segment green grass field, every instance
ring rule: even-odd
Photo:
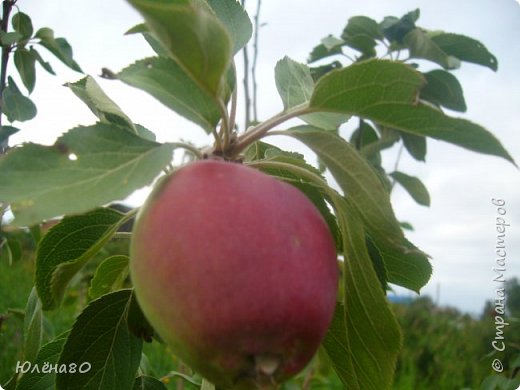
[[[516,390],[516,381],[500,387],[480,385],[486,377],[492,374],[491,363],[494,357],[489,355],[495,330],[491,314],[478,318],[473,318],[454,309],[436,307],[428,297],[417,299],[406,305],[394,305],[394,309],[403,329],[404,339],[403,349],[397,365],[394,390],[415,390],[444,389],[448,390],[477,389],[487,390],[498,389]],[[2,318],[0,330],[0,384],[5,384],[14,373],[17,361],[22,361],[23,329],[23,310],[33,284],[34,253],[27,250],[19,260],[10,265],[5,262],[0,263],[0,314]],[[163,379],[169,389],[182,389],[189,390],[199,388],[176,375],[177,372],[190,374],[189,369],[178,362],[172,353],[165,346],[155,342],[144,344],[146,358],[142,363],[142,369],[150,375]],[[45,313],[46,323],[46,336],[48,340],[70,328],[79,312],[87,301],[88,268],[82,278],[77,280],[69,290],[59,310]],[[338,390],[343,388],[330,367],[320,372],[306,370],[298,380],[284,384],[284,390],[300,390],[305,377],[312,374],[309,389]],[[509,348],[506,364],[506,375],[519,377],[518,368],[520,364],[520,328],[515,321],[507,330]],[[94,269],[96,260],[89,266]],[[111,253],[101,253],[105,256]]]

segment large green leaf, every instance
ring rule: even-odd
[[[438,69],[425,73],[424,73],[427,83],[423,89],[421,89],[420,96],[423,99],[446,108],[462,112],[466,112],[466,105],[462,87],[456,77],[452,73]]]
[[[389,128],[438,139],[478,152],[502,157],[514,163],[513,159],[493,134],[478,125],[466,120],[447,116],[433,108],[417,103],[418,92],[424,80],[420,73],[403,64],[380,60],[368,60],[330,73],[321,78],[315,87],[309,109],[316,111],[329,111],[354,115],[371,120]]]
[[[123,215],[117,211],[107,208],[92,210],[86,214],[66,217],[58,224],[50,229],[40,242],[38,246],[36,258],[36,285],[44,310],[54,309],[61,302],[67,285],[70,280],[104,245],[112,236],[120,225],[124,222]]]
[[[64,346],[58,364],[77,365],[77,372],[58,373],[56,380],[56,390],[81,389],[93,389],[114,390],[129,389],[133,388],[137,369],[141,358],[142,340],[136,337],[129,331],[127,319],[129,309],[133,299],[132,290],[121,290],[104,296],[90,303],[77,318]],[[91,368],[86,372],[78,372],[82,364],[84,369]]]
[[[308,126],[302,126],[286,130],[286,134],[302,142],[315,152],[321,160],[327,167],[346,196],[352,201],[362,214],[363,219],[372,234],[384,241],[391,243],[400,242],[403,235],[393,211],[390,201],[390,197],[383,184],[373,169],[352,145],[333,133],[324,131]]]
[[[77,127],[59,138],[53,146],[44,146],[29,143],[8,153],[0,162],[0,200],[11,205],[16,218],[13,223],[19,226],[35,224],[44,219],[66,214],[83,212],[115,200],[123,199],[135,190],[151,183],[171,160],[174,144],[160,144],[146,140],[120,127],[101,123],[87,127]]]
[[[344,385],[347,389],[374,390],[391,389],[394,372],[402,338],[398,323],[387,302],[384,290],[380,286],[380,282],[370,259],[366,245],[363,224],[356,211],[345,200],[338,198],[334,203],[338,216],[338,220],[344,239],[345,256],[344,277],[345,288],[344,297],[344,310],[339,306],[336,311],[336,318],[324,344]],[[341,334],[343,324],[346,337]]]
[[[390,201],[390,197],[383,183],[375,171],[363,157],[356,151],[354,147],[335,134],[307,126],[302,126],[285,131],[286,134],[299,140],[313,150],[327,167],[346,196],[358,210],[364,222],[367,232],[381,252],[384,249],[389,255],[382,254],[388,273],[388,281],[416,291],[420,290],[428,280],[431,274],[431,267],[425,254],[415,248],[412,249],[404,237],[402,230],[394,214]]]
[[[251,38],[253,29],[252,24],[246,11],[238,1],[234,0],[207,0],[208,3],[214,11],[219,20],[224,24],[231,38],[233,45],[233,53],[237,53],[242,47],[244,47]]]
[[[353,390],[361,390],[360,384],[355,382],[357,378],[351,355],[351,347],[347,335],[346,316],[344,304],[337,303],[333,319],[323,342],[323,345],[331,361],[333,368],[343,384]]]
[[[404,38],[404,43],[409,50],[410,58],[419,58],[432,61],[440,65],[446,69],[455,69],[460,67],[460,61],[455,57],[449,55],[440,48],[427,34],[427,33],[420,28],[413,28]]]
[[[369,60],[355,63],[345,68],[331,72],[321,78],[316,85],[310,103],[311,108],[355,114],[365,108],[385,102],[404,103],[413,103],[416,99],[419,88],[424,84],[424,79],[421,74],[406,65],[384,60]]]
[[[25,309],[24,322],[24,357],[25,361],[34,362],[35,360],[41,345],[43,333],[43,320],[42,305],[38,296],[36,289],[34,286],[31,292]]]
[[[205,7],[195,2],[172,0],[174,1],[128,0],[143,16],[150,29],[180,66],[200,85],[212,96],[217,97],[232,58],[232,51],[233,45],[226,29],[216,16]]]
[[[383,103],[378,106],[368,107],[359,114],[363,117],[367,117],[383,125],[417,135],[426,136],[454,144],[476,152],[501,157],[516,165],[512,157],[496,137],[487,130],[479,125],[464,119],[450,117],[435,109],[421,104],[416,105]]]
[[[75,95],[81,99],[100,120],[102,122],[111,123],[125,127],[127,127],[136,133],[133,123],[127,115],[122,111],[118,105],[107,96],[92,76],[87,76],[74,83],[67,83],[66,86],[70,88]]]
[[[209,133],[214,129],[220,118],[220,112],[217,102],[202,90],[174,60],[163,57],[143,59],[124,69],[118,74],[118,78],[125,83],[132,86],[143,90],[152,95],[162,103],[184,117],[199,125]]]
[[[53,367],[57,364],[62,348],[65,343],[67,334],[60,336],[44,345],[42,347],[39,351],[35,361],[33,367],[37,365],[40,369],[39,371],[28,371],[22,376],[16,387],[17,390],[55,390],[55,384],[56,372],[53,370],[49,372],[45,373],[41,371],[45,364],[52,365]]]
[[[442,33],[440,34],[432,34],[431,38],[435,44],[441,48],[445,52],[463,61],[469,62],[485,66],[495,71],[498,69],[498,62],[495,56],[480,42],[472,38],[462,35],[450,33]]]
[[[314,88],[314,83],[308,66],[294,61],[288,57],[286,57],[276,63],[275,72],[275,79],[277,88],[282,100],[285,110],[309,101]],[[318,112],[313,114],[303,115],[301,119],[314,126],[328,130],[337,129],[340,124],[347,121],[350,117],[342,114]]]

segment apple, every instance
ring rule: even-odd
[[[338,276],[337,257],[333,238],[321,214],[309,199],[298,189],[243,164],[214,160],[202,160],[182,167],[160,183],[142,208],[136,222],[132,239],[130,271],[137,299],[145,315],[160,336],[182,360],[218,387],[238,389],[270,388],[298,373],[309,363],[324,337],[334,313]]]

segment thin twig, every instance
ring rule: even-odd
[[[404,143],[401,143],[396,160],[394,166],[394,172],[398,170],[398,168],[402,154],[402,152],[404,147]],[[391,186],[390,191],[392,191],[396,183],[396,182],[395,178],[392,178]]]
[[[245,124],[244,129],[248,128],[251,122],[251,102],[249,86],[249,62],[248,47],[249,46],[245,45],[242,50],[243,55],[244,77],[243,79],[245,104]],[[241,3],[244,9],[246,1],[242,0]]]
[[[236,123],[237,100],[237,87],[236,82],[231,96],[231,104],[229,116],[229,126],[230,132],[234,132]],[[232,64],[234,72],[236,75],[236,65],[234,61],[233,62]]]
[[[251,70],[253,89],[253,121],[258,123],[257,100],[257,89],[256,72],[258,57],[258,42],[260,25],[259,23],[261,4],[261,0],[257,0],[257,6],[256,13],[254,19],[254,30],[253,55],[253,60]]]

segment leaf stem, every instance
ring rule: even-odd
[[[199,149],[191,145],[184,143],[180,142],[176,142],[178,143],[171,143],[171,145],[175,148],[181,148],[186,150],[193,154],[196,158],[201,159],[203,159],[203,155]]]
[[[250,162],[246,165],[261,168],[282,168],[288,171],[292,171],[309,180],[311,183],[316,185],[325,191],[327,194],[333,198],[338,195],[328,184],[324,179],[309,170],[296,165],[279,161],[273,161],[260,160],[256,161]]]
[[[246,132],[239,136],[233,152],[233,157],[237,155],[249,145],[265,136],[267,132],[276,126],[288,120],[310,112],[311,110],[307,102],[293,107],[276,115],[257,125],[247,130]]]

